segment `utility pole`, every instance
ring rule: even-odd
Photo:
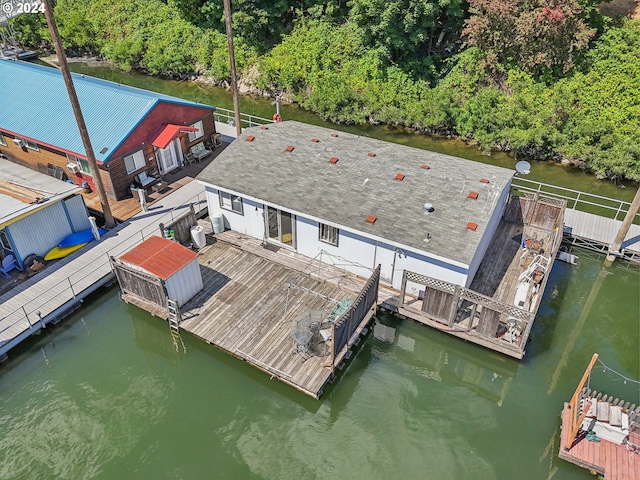
[[[115,222],[110,209],[89,136],[70,72],[53,13],[50,0],[42,0],[45,7],[45,15],[60,67],[80,134],[85,150],[91,173],[98,192],[104,215],[107,229],[115,227]]]
[[[236,128],[236,133],[238,138],[242,132],[239,104],[237,83],[234,53],[231,19],[231,11],[230,0],[223,0],[225,15],[226,32],[227,36],[230,63],[231,83],[233,98]]]
[[[606,258],[607,262],[613,262],[616,256],[620,256],[621,246],[640,207],[640,187],[639,187],[631,204],[627,212],[620,228],[613,242],[609,248],[608,254]]]

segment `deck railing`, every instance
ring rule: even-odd
[[[550,197],[562,199],[567,202],[566,208],[585,212],[622,221],[630,207],[631,203],[624,201],[558,186],[535,181],[521,177],[514,177],[512,183],[513,189],[517,192],[526,192],[535,193]],[[634,224],[640,224],[640,212],[638,212],[634,220]]]
[[[158,223],[170,223],[191,212],[189,205],[193,205],[196,215],[202,212],[207,207],[206,193],[202,192],[189,199],[182,205],[175,207],[161,216],[157,217],[156,221],[133,234],[120,241],[118,245],[104,253],[101,260],[97,259],[90,264],[77,270],[60,281],[49,289],[46,294],[36,298],[0,318],[0,323],[4,323],[9,319],[13,320],[9,325],[5,325],[0,331],[0,339],[4,333],[12,328],[17,324],[26,320],[32,330],[43,318],[40,312],[41,308],[54,298],[70,293],[72,298],[77,298],[78,294],[88,289],[84,278],[108,265],[110,269],[110,257],[120,255],[134,246],[127,241],[136,237],[140,237],[140,242],[159,232]],[[4,340],[10,341],[20,334]],[[82,281],[83,286],[75,289]],[[102,280],[103,275],[96,280]]]
[[[249,114],[240,113],[241,125],[244,128],[251,127],[273,123],[273,120]],[[227,125],[235,126],[235,116],[234,111],[217,106],[214,115],[215,121],[229,124]]]

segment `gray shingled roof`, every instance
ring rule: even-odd
[[[248,128],[219,155],[198,177],[200,181],[262,200],[267,203],[322,219],[328,223],[364,232],[397,244],[424,251],[468,265],[472,259],[501,192],[515,171],[450,156],[292,121],[269,125],[267,130],[260,127]],[[426,216],[424,206],[428,202],[434,206],[434,212]],[[475,232],[467,229],[468,222],[475,222],[478,226]],[[378,217],[374,224],[365,222],[369,214]],[[471,190],[478,193],[478,200],[467,198]],[[399,172],[406,176],[402,181],[394,179]],[[331,157],[339,158],[335,165],[328,162]],[[423,242],[428,233],[431,237],[429,243]],[[294,147],[293,152],[284,151],[290,145]],[[489,184],[480,182],[483,178],[489,180]],[[254,141],[246,140],[253,135]]]

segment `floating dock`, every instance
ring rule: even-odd
[[[227,352],[312,397],[320,398],[327,383],[335,379],[335,372],[351,354],[352,347],[366,331],[366,326],[374,316],[377,304],[379,270],[375,271],[369,280],[360,278],[331,266],[307,259],[279,254],[261,246],[252,246],[262,251],[262,256],[242,249],[233,244],[243,243],[244,237],[229,230],[209,240],[207,245],[200,249],[198,257],[204,288],[180,308],[179,330],[187,332]],[[121,285],[124,300],[169,321],[171,314],[168,306],[152,302],[129,290],[140,287]],[[123,268],[115,263],[115,269]]]

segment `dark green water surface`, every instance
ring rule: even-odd
[[[627,377],[639,378],[639,271],[622,262],[603,270],[602,259],[578,250],[579,265],[555,264],[524,360],[519,363],[413,322],[382,314],[346,370],[320,401],[310,399],[247,365],[184,333],[187,354],[176,352],[166,323],[120,300],[116,287],[93,295],[80,310],[57,327],[49,327],[11,353],[10,361],[0,368],[0,479],[125,479],[248,479],[253,478],[286,479],[592,479],[588,472],[558,459],[560,414],[563,403],[570,398],[592,354],[597,351],[608,366]],[[590,386],[640,404],[638,386],[612,373],[594,370]]]

